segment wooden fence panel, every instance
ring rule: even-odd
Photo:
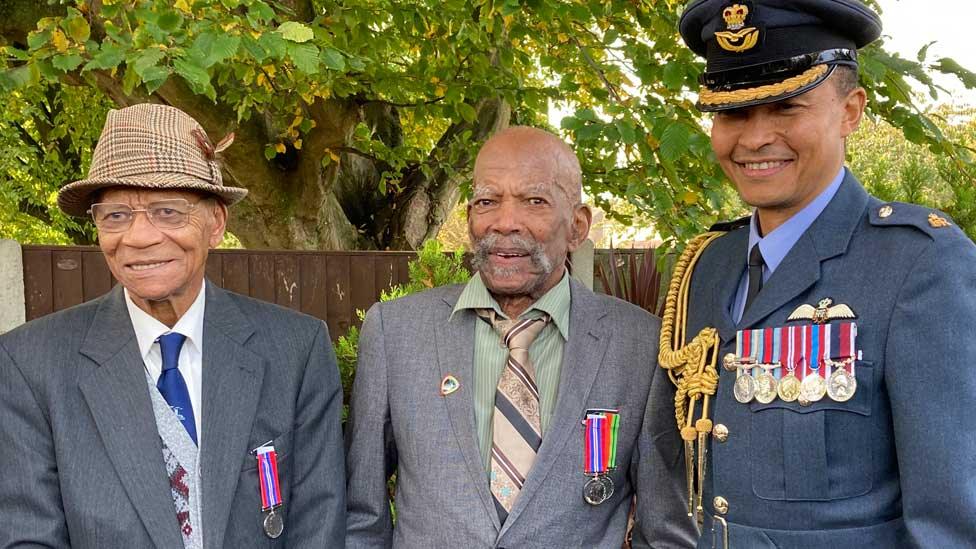
[[[52,272],[52,249],[32,249],[24,246],[23,253],[26,319],[30,320],[54,312],[54,290]]]
[[[275,299],[274,255],[262,254],[252,254],[248,256],[249,264],[249,289],[247,294],[255,298],[274,303]]]
[[[276,254],[274,258],[275,264],[275,303],[296,310],[300,310],[302,291],[298,257],[294,255]]]
[[[213,281],[217,284],[222,284],[223,270],[223,255],[212,253],[208,255],[205,271],[207,279]]]
[[[326,271],[327,305],[327,312],[326,319],[330,334],[345,334],[352,322],[353,318],[351,300],[350,262],[348,256],[334,255],[327,256]]]
[[[210,279],[215,283],[220,284],[224,289],[245,295],[250,295],[249,257],[246,253],[233,252],[224,254],[212,253],[211,256],[221,255],[221,265],[222,263],[221,279]]]
[[[65,309],[83,302],[83,272],[81,264],[81,251],[73,250],[57,250],[52,253],[53,272],[52,281],[54,286],[53,305],[55,310]]]
[[[385,255],[375,256],[374,263],[374,293],[376,301],[378,301],[382,291],[395,285],[396,283],[396,260],[393,256]]]
[[[99,251],[81,251],[82,261],[83,291],[83,297],[84,301],[91,300],[108,292],[115,282],[101,252]]]
[[[323,320],[327,319],[328,307],[328,286],[324,274],[326,270],[326,256],[317,254],[302,254],[300,258],[300,271],[301,282],[300,311]],[[336,337],[342,334],[333,334],[330,329],[330,335]]]

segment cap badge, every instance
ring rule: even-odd
[[[933,213],[928,214],[928,221],[931,227],[936,228],[943,228],[951,226],[951,223],[945,218]]]
[[[727,31],[716,31],[714,35],[719,46],[724,50],[737,53],[746,51],[756,46],[759,38],[759,29],[751,26],[746,27],[746,21],[750,13],[749,5],[736,3],[725,8],[722,15],[727,27]]]
[[[788,317],[787,321],[806,320],[810,320],[815,324],[822,324],[834,319],[854,319],[856,316],[852,309],[847,305],[844,304],[832,305],[834,300],[828,297],[819,301],[817,308],[807,304],[801,305]]]

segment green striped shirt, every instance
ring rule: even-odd
[[[546,326],[529,347],[529,355],[536,372],[536,380],[540,394],[540,421],[543,435],[546,431],[556,402],[564,347],[569,335],[570,292],[569,275],[565,273],[560,282],[521,314],[519,318],[537,318],[544,313],[549,314],[553,322]],[[490,324],[479,319],[475,324],[473,368],[474,418],[485,470],[490,470],[490,450],[492,438],[492,419],[496,389],[508,355],[508,350]],[[462,291],[452,315],[464,309],[493,308],[500,317],[507,318],[489,292],[477,272]]]

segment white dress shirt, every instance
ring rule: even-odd
[[[160,336],[172,332],[180,333],[186,337],[179,357],[178,368],[186,384],[193,411],[197,435],[197,444],[199,449],[202,441],[202,353],[206,282],[204,282],[191,306],[171,329],[138,307],[131,299],[126,288],[125,293],[125,300],[146,370],[153,380],[158,380],[162,372],[162,360],[160,347],[157,340]]]

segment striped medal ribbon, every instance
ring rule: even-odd
[[[269,538],[276,539],[282,534],[284,526],[283,517],[281,511],[282,501],[278,474],[277,455],[273,445],[263,445],[254,451],[257,459],[262,508],[264,514],[263,527],[266,534]]]
[[[611,409],[595,409],[586,411],[583,422],[584,430],[584,473],[589,478],[583,487],[583,498],[589,505],[600,505],[609,499],[614,494],[614,484],[608,473],[616,468],[617,445],[619,430],[619,410]]]

